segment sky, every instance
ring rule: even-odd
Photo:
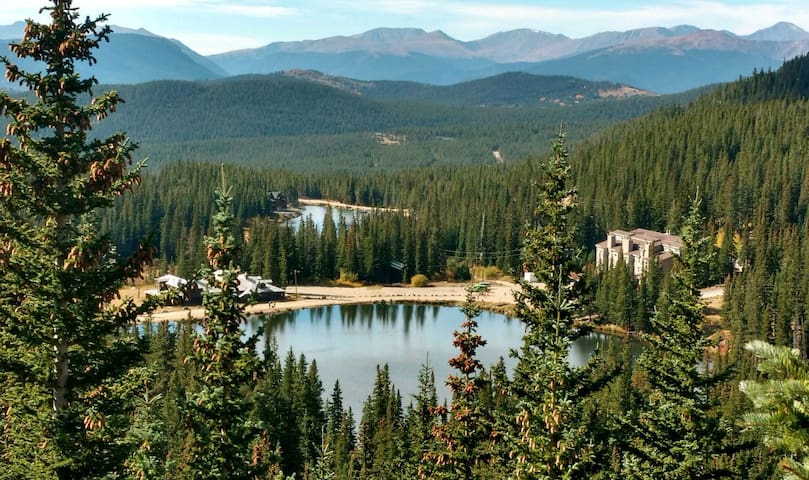
[[[670,27],[686,24],[708,29],[728,30],[743,36],[781,21],[789,21],[809,31],[809,10],[805,0],[678,0],[666,2],[626,0],[262,0],[72,0],[82,15],[110,14],[109,24],[131,28],[144,28],[158,35],[177,39],[201,54],[208,54],[266,45],[273,42],[316,39],[340,35],[353,35],[378,27],[408,27],[442,31],[452,37],[462,41],[476,40],[497,32],[526,28],[578,38],[609,30],[618,31],[654,26]],[[47,0],[1,0],[0,25],[7,25],[26,18],[43,19],[37,12]]]

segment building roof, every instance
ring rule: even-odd
[[[179,288],[183,286],[187,283],[186,279],[170,274],[166,274],[156,279],[157,283],[163,283],[171,287],[175,288]]]
[[[657,242],[670,247],[682,248],[682,241],[679,236],[663,233],[641,228],[636,228],[629,232],[622,230],[613,230],[608,233],[612,235],[624,237],[629,237],[636,241],[643,241],[652,243]],[[607,249],[609,248],[620,249],[622,245],[610,245],[608,239],[594,245],[597,248]]]
[[[678,247],[682,247],[682,239],[678,236],[654,231],[641,228],[636,228],[629,233],[634,237],[650,241],[659,241],[664,244]]]

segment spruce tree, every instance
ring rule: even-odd
[[[438,406],[438,400],[434,372],[426,360],[421,366],[418,375],[419,390],[414,395],[405,417],[407,441],[409,451],[408,466],[415,470],[419,465],[425,453],[431,450],[434,441],[432,433],[436,420],[433,410]]]
[[[519,360],[514,372],[513,391],[517,410],[511,452],[517,477],[529,479],[557,479],[582,478],[591,464],[593,446],[581,417],[583,401],[587,394],[586,369],[569,365],[568,354],[572,342],[587,331],[582,325],[574,325],[574,320],[582,315],[582,295],[583,283],[576,273],[581,271],[576,262],[574,220],[573,215],[577,205],[576,189],[570,187],[570,170],[563,132],[554,141],[551,158],[540,165],[542,177],[537,185],[539,200],[533,216],[534,220],[526,232],[522,260],[534,273],[540,285],[525,283],[516,295],[516,315],[525,325],[523,344],[519,351],[513,353]]]
[[[6,79],[30,90],[31,96],[14,96],[0,91],[0,112],[5,118],[7,137],[0,139],[0,318],[0,426],[0,478],[94,478],[121,473],[123,460],[129,455],[127,443],[121,441],[127,426],[129,402],[118,395],[127,388],[118,386],[139,356],[134,336],[125,334],[139,315],[149,310],[149,304],[137,308],[131,300],[113,303],[125,281],[138,277],[151,258],[152,248],[140,244],[130,258],[122,258],[107,237],[100,235],[93,215],[139,183],[141,162],[132,167],[133,145],[122,132],[106,138],[93,138],[89,131],[112,112],[122,100],[114,90],[94,97],[95,78],[81,78],[76,71],[77,63],[95,64],[94,51],[110,37],[107,15],[82,20],[70,0],[52,0],[43,10],[51,17],[49,25],[27,20],[22,40],[9,46],[17,57],[36,60],[43,70],[24,72],[7,57],[1,57]]]
[[[225,186],[223,177],[223,185],[217,192],[217,210],[212,219],[213,236],[206,239],[209,268],[206,273],[208,289],[203,296],[205,315],[201,324],[201,333],[195,333],[193,352],[188,359],[194,367],[194,390],[188,393],[184,406],[189,432],[186,448],[190,455],[190,462],[185,466],[193,479],[243,479],[267,476],[271,470],[273,457],[270,449],[249,417],[251,406],[248,394],[255,386],[260,366],[260,360],[256,351],[257,334],[243,340],[244,307],[237,302],[237,277],[235,228],[231,209],[232,202],[231,189]]]
[[[700,213],[700,202],[695,198],[682,230],[683,250],[664,297],[662,307],[652,319],[654,333],[646,336],[648,344],[638,361],[648,380],[648,389],[637,416],[632,422],[633,436],[625,460],[625,471],[628,478],[699,479],[719,478],[728,474],[720,469],[719,457],[725,442],[726,428],[712,411],[715,401],[712,396],[720,377],[705,359],[706,349],[709,343],[703,330],[703,308],[698,287],[711,260],[710,238],[704,233],[704,220]]]

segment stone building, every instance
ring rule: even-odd
[[[609,232],[606,240],[595,245],[596,264],[597,268],[611,267],[615,265],[619,258],[623,258],[636,278],[640,278],[648,268],[651,260],[655,257],[663,270],[668,271],[673,264],[674,256],[679,255],[682,247],[682,242],[679,236],[638,228],[631,231],[615,230]]]

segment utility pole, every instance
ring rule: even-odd
[[[296,301],[298,298],[298,286],[297,275],[299,272],[299,270],[298,269],[294,269],[293,272],[294,276],[295,290],[295,295]]]
[[[485,212],[484,211],[482,218],[480,235],[478,248],[479,250],[482,280],[485,281],[485,275],[484,252],[484,234],[486,218]]]

